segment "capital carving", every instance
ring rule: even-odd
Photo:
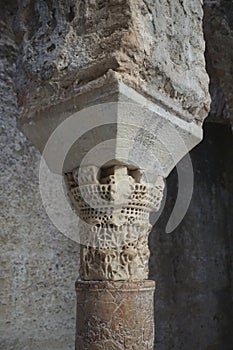
[[[119,165],[107,168],[98,168],[95,166],[84,167],[76,169],[71,173],[66,174],[67,183],[70,197],[74,207],[80,218],[80,239],[82,243],[81,250],[80,276],[84,280],[142,280],[148,278],[148,263],[149,257],[148,238],[151,228],[149,221],[150,212],[154,211],[158,211],[162,200],[164,185],[162,177],[158,176],[154,184],[148,183],[142,170],[139,169],[133,170],[124,165]]]

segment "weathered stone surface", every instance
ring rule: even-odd
[[[71,171],[85,161],[89,165],[101,166],[106,163],[114,165],[122,162],[131,168],[136,167],[146,170],[147,176],[150,171],[152,177],[156,175],[166,177],[182,157],[202,140],[202,125],[190,120],[181,119],[179,109],[170,110],[168,106],[161,106],[144,97],[120,81],[112,84],[104,85],[89,92],[74,97],[42,111],[34,119],[24,118],[20,122],[21,128],[23,132],[41,152],[51,171],[61,175]]]
[[[155,3],[150,0],[129,0],[107,1],[91,0],[45,1],[37,1],[26,0],[20,1],[18,15],[15,26],[15,31],[21,46],[21,53],[18,63],[18,81],[17,86],[19,101],[19,105],[23,106],[22,118],[35,117],[44,109],[72,97],[107,83],[121,80],[142,94],[147,96],[155,102],[167,106],[171,109],[176,108],[180,109],[183,118],[201,120],[205,118],[209,110],[208,78],[205,70],[204,45],[202,26],[203,11],[201,1],[195,0],[191,2],[175,1],[166,0]]]
[[[206,51],[207,70],[210,76],[210,90],[212,101],[210,115],[208,121],[230,123],[233,125],[233,83],[232,85],[233,76],[233,2],[228,0],[218,0],[214,1],[206,0],[204,2],[205,17],[204,15],[204,30],[207,50]]]
[[[154,299],[155,282],[150,280],[141,282],[84,282],[76,281],[77,301],[77,317],[76,350],[143,350],[153,350],[154,346],[154,313],[153,309]]]
[[[205,137],[202,143],[191,152],[195,178],[193,197],[188,211],[182,222],[174,231],[169,234],[164,233],[166,225],[177,196],[177,175],[175,170],[167,180],[168,195],[164,211],[150,236],[150,249],[151,253],[150,266],[150,278],[156,280],[155,314],[156,318],[156,339],[155,350],[183,350],[192,349],[231,350],[233,346],[233,298],[233,207],[233,134],[230,126],[213,123],[206,123],[204,129]]]
[[[18,53],[11,29],[11,24],[15,10],[15,1],[1,1],[0,22],[0,174],[0,192],[1,196],[0,207],[0,243],[1,247],[0,262],[0,350],[19,350],[46,349],[73,350],[75,341],[75,297],[74,282],[77,277],[79,265],[79,246],[64,236],[52,225],[43,207],[38,186],[38,166],[40,159],[40,155],[16,126],[16,118],[19,112],[17,106],[16,96],[13,90],[13,79],[16,73],[15,62]]]
[[[153,184],[148,183],[143,177],[144,173],[138,169],[130,170],[127,166],[118,164],[117,166],[102,168],[98,168],[94,166],[88,166],[76,169],[72,173],[66,174],[66,180],[69,194],[75,209],[80,219],[79,225],[81,249],[80,260],[80,277],[84,280],[143,280],[148,278],[148,262],[149,258],[148,237],[152,227],[150,223],[149,216],[151,211],[158,211],[163,197],[164,181],[159,175]]]

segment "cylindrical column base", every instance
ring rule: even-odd
[[[132,282],[90,281],[76,281],[77,301],[77,317],[76,340],[76,350],[154,350],[154,298],[155,282],[146,280],[138,282]]]

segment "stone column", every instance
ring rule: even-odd
[[[77,324],[76,349],[105,350],[115,349],[113,350],[132,349],[139,350],[154,349],[154,297],[155,281],[146,280],[144,281],[120,281],[116,282],[106,281],[95,281],[89,282],[79,281],[76,283],[77,299]]]
[[[185,1],[180,0],[155,2],[148,0],[66,0],[21,0],[19,4],[18,16],[15,22],[15,31],[21,48],[18,63],[16,86],[21,113],[19,119],[20,128],[43,154],[49,168],[54,173],[65,177],[72,204],[80,219],[81,262],[80,279],[76,284],[77,294],[77,327],[76,350],[94,349],[153,349],[153,303],[154,283],[147,280],[149,252],[147,240],[150,231],[149,212],[158,210],[162,199],[163,181],[180,159],[202,139],[202,123],[209,111],[208,77],[205,68],[202,22],[203,13],[201,0]],[[59,130],[60,124],[69,121],[70,129]],[[92,158],[84,162],[90,150],[94,150]],[[50,142],[51,137],[59,128],[57,139]],[[104,145],[100,149],[96,149],[99,143]],[[62,167],[59,161],[62,157],[64,161]],[[79,134],[78,140],[73,139]]]
[[[118,165],[99,169],[93,166],[76,169],[66,175],[67,184],[72,202],[81,220],[80,227],[81,235],[80,239],[82,243],[80,251],[80,280],[76,281],[77,301],[77,324],[76,349],[127,349],[153,349],[154,339],[154,295],[155,283],[148,280],[148,263],[150,254],[148,246],[148,238],[151,228],[149,221],[149,212],[158,210],[162,199],[164,185],[162,177],[158,176],[154,184],[150,184],[143,180],[143,172],[139,169],[131,170],[125,165]]]

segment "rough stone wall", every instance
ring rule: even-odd
[[[17,55],[17,48],[12,39],[12,34],[9,28],[14,10],[14,1],[1,1],[0,24],[0,116],[0,167],[1,175],[0,179],[1,197],[0,211],[1,233],[0,237],[1,251],[0,261],[1,271],[0,304],[0,350],[22,350],[43,349],[50,350],[55,349],[64,350],[73,349],[75,340],[75,304],[76,300],[74,283],[78,273],[79,256],[79,250],[76,244],[60,234],[52,224],[46,214],[41,201],[38,184],[38,167],[40,155],[19,131],[16,125],[16,116],[18,112],[16,100],[16,96],[13,91],[12,79],[15,75],[15,62]],[[6,13],[2,12],[4,6]]]
[[[157,288],[155,296],[156,324],[156,350],[184,350],[188,349],[197,350],[233,350],[233,336],[232,332],[233,322],[233,219],[233,154],[232,150],[233,136],[230,126],[210,123],[206,123],[204,141],[194,149],[191,153],[195,179],[193,197],[188,211],[184,219],[175,231],[169,234],[165,234],[165,228],[177,195],[177,178],[175,170],[168,178],[168,195],[165,210],[154,229],[150,237],[151,260],[150,265],[151,278],[156,280]]]
[[[210,111],[209,121],[218,122],[231,123],[233,126],[233,83],[232,85],[233,77],[233,2],[229,0],[219,0],[213,1],[209,0],[205,0],[204,5],[205,3],[204,30],[206,43],[206,52],[207,70],[210,76],[210,90],[212,98],[211,113]]]
[[[21,54],[18,62],[19,76],[17,85],[19,94],[19,102],[24,108],[22,115],[26,117],[33,116],[36,111],[71,97],[96,86],[111,81],[122,79],[126,84],[152,99],[159,100],[184,110],[190,118],[200,120],[205,118],[209,108],[208,79],[205,68],[204,51],[205,47],[202,32],[202,20],[203,16],[202,1],[194,0],[190,2],[174,0],[159,1],[145,0],[113,0],[107,1],[97,0],[37,1],[25,0],[19,2],[19,9],[17,19],[15,23],[15,30],[20,46]]]
[[[206,42],[206,57],[207,69],[210,76],[210,89],[212,101],[210,113],[204,128],[204,141],[191,152],[195,178],[194,191],[191,204],[186,216],[183,221],[175,231],[169,235],[164,233],[167,222],[176,198],[177,187],[177,180],[175,170],[168,179],[168,195],[165,212],[154,229],[151,237],[151,277],[157,281],[157,292],[155,300],[156,318],[156,350],[186,349],[223,350],[233,350],[233,337],[232,333],[233,321],[233,288],[233,143],[232,125],[233,121],[233,102],[232,98],[233,74],[232,68],[233,64],[233,2],[226,0],[205,0],[204,30]]]

